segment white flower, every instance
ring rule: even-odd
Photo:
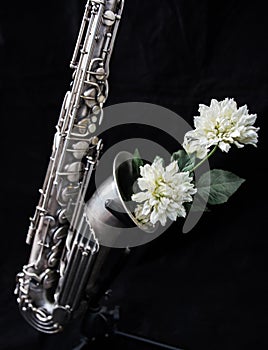
[[[144,215],[143,212],[143,205],[137,205],[135,209],[135,216],[141,224],[148,224],[150,220],[149,216],[148,215]]]
[[[138,205],[135,211],[136,218],[142,223],[147,223],[150,221],[154,226],[159,220],[162,226],[164,226],[168,218],[174,222],[177,217],[186,217],[186,211],[182,203],[193,201],[192,195],[196,193],[192,179],[189,175],[189,172],[179,172],[178,163],[174,161],[164,169],[163,160],[159,157],[154,160],[152,165],[147,164],[139,169],[141,176],[138,180],[138,185],[142,192],[137,193],[132,195],[132,200],[143,204]]]
[[[190,154],[196,152],[197,157],[201,159],[206,156],[211,146],[218,145],[221,150],[227,153],[233,144],[239,148],[243,148],[245,144],[250,144],[256,146],[258,141],[258,137],[257,133],[259,129],[253,126],[256,120],[257,116],[256,114],[249,114],[246,104],[238,109],[235,100],[226,98],[226,99],[220,102],[212,98],[210,106],[202,105],[204,104],[199,105],[200,116],[196,116],[194,119],[194,123],[195,129],[185,134],[183,146],[186,152]]]

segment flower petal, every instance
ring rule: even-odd
[[[149,193],[147,192],[138,192],[140,193],[133,194],[131,198],[134,201],[139,203],[143,202],[147,200],[149,196]]]

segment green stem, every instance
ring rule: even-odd
[[[218,144],[216,145],[215,146],[209,154],[196,165],[193,167],[194,168],[190,170],[190,172],[194,171],[200,166],[209,158],[214,154],[218,147]]]

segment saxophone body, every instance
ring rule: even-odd
[[[76,317],[91,303],[95,302],[100,294],[105,291],[105,282],[99,287],[97,283],[105,276],[102,263],[109,254],[111,249],[101,246],[85,213],[85,198],[93,174],[99,160],[103,145],[97,134],[98,128],[103,118],[103,107],[108,95],[109,62],[124,4],[122,0],[88,0],[71,63],[74,70],[71,88],[65,95],[57,126],[47,173],[40,194],[40,199],[30,223],[26,243],[32,245],[29,261],[17,276],[16,294],[19,307],[24,318],[37,330],[47,333],[56,333],[62,330],[67,322]]]

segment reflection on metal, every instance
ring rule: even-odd
[[[47,333],[56,333],[60,331],[68,320],[79,314],[79,309],[83,301],[85,286],[89,279],[94,257],[99,252],[99,244],[97,239],[88,219],[84,214],[84,200],[89,183],[100,156],[102,145],[96,134],[103,117],[103,105],[107,98],[108,90],[109,62],[123,8],[123,0],[88,0],[86,6],[80,30],[70,66],[74,69],[72,89],[66,93],[56,130],[50,161],[38,205],[34,215],[30,220],[30,225],[26,242],[33,245],[28,264],[23,267],[23,271],[17,275],[17,286],[15,291],[20,309],[26,320],[38,330]]]

